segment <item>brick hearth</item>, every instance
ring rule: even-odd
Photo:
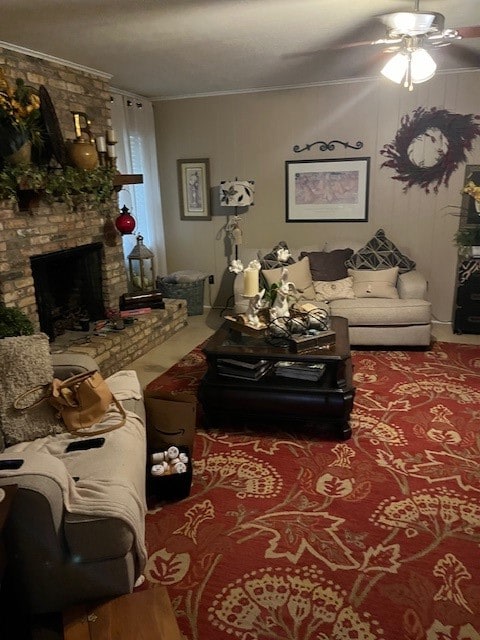
[[[57,339],[51,346],[52,353],[74,352],[90,356],[96,360],[103,376],[108,376],[121,369],[128,368],[129,364],[163,342],[187,325],[187,305],[185,300],[165,299],[165,310],[152,310],[151,314],[136,318],[134,324],[119,331],[113,331],[102,335],[98,335],[74,332],[68,332]]]

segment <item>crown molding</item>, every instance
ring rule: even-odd
[[[233,90],[200,93],[175,96],[155,96],[147,99],[153,102],[157,102],[199,98],[246,94],[266,92],[290,90],[326,86],[350,84],[360,83],[383,80],[377,76],[368,76],[359,78],[347,78],[343,79],[300,84],[296,85],[289,85]],[[461,68],[457,69],[436,71],[435,76],[456,74],[459,73],[479,73],[480,69],[476,68]]]
[[[109,80],[113,77],[112,75],[102,71],[84,66],[76,63],[43,53],[32,50],[0,40],[0,47],[6,49],[29,56],[41,59],[58,64],[69,67],[69,68],[95,75],[105,80]]]

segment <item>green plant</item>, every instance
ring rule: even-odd
[[[112,184],[117,170],[106,167],[101,167],[91,170],[78,169],[73,167],[67,167],[63,169],[50,169],[46,167],[33,164],[29,165],[10,166],[6,165],[0,173],[0,199],[17,199],[19,189],[29,189],[41,195],[48,203],[63,202],[73,209],[81,208],[100,209],[105,205],[110,205],[114,189]]]
[[[27,335],[32,335],[34,332],[34,328],[32,323],[26,315],[26,314],[19,309],[0,305],[0,338]]]
[[[459,254],[465,256],[471,253],[470,247],[475,246],[480,246],[480,225],[472,227],[463,227],[458,229],[454,236],[454,244],[459,248]]]

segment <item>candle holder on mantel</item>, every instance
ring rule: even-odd
[[[107,165],[112,168],[116,168],[117,159],[115,147],[117,143],[116,133],[111,125],[111,121],[109,118],[106,131],[107,157]]]

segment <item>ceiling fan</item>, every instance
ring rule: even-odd
[[[420,11],[419,6],[419,0],[414,0],[414,7],[412,11],[396,11],[375,16],[386,26],[386,35],[380,39],[342,44],[333,48],[346,49],[359,46],[370,45],[385,47],[382,52],[395,54],[382,69],[381,73],[391,80],[412,90],[414,84],[424,82],[433,77],[437,65],[428,50],[448,46],[455,42],[468,38],[480,38],[480,25],[454,28],[445,28],[445,18],[440,12]],[[477,63],[480,65],[480,55]]]

